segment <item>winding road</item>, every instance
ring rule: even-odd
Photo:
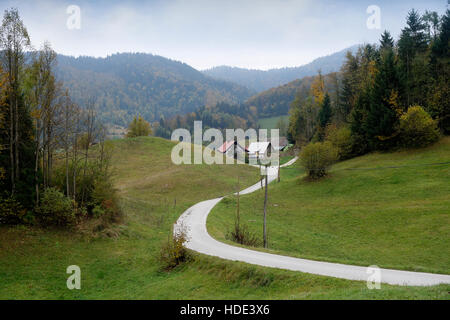
[[[200,253],[225,259],[235,261],[239,261],[261,266],[283,269],[339,278],[351,280],[367,281],[372,272],[368,267],[318,261],[303,259],[257,251],[230,245],[220,242],[211,237],[208,232],[206,227],[206,223],[208,215],[215,205],[223,199],[223,196],[219,198],[203,201],[196,204],[185,211],[179,218],[174,226],[174,233],[179,232],[180,229],[184,229],[187,234],[188,241],[185,244],[186,247]],[[443,283],[450,284],[450,275],[437,274],[406,271],[380,268],[380,282],[395,285],[424,286],[436,285]],[[268,167],[268,182],[274,181],[277,177],[278,167]],[[260,181],[254,185],[240,192],[240,194],[247,194],[255,191],[261,188]],[[282,166],[288,166],[295,162],[298,158],[295,158]]]

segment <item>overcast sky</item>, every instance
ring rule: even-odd
[[[106,56],[118,52],[146,52],[185,62],[199,70],[220,65],[226,65],[257,69],[264,69],[302,65],[318,57],[338,51],[355,44],[367,42],[377,42],[382,31],[387,28],[396,37],[405,23],[405,18],[409,9],[414,8],[423,13],[426,8],[444,14],[448,0],[331,1],[327,0],[164,0],[149,1],[103,0],[98,1],[16,0],[0,0],[0,8],[17,7],[28,30],[34,47],[39,48],[45,40],[49,40],[56,52],[68,55]],[[366,24],[370,14],[365,11],[371,5],[377,5],[380,9],[381,29],[369,29]],[[66,24],[71,15],[66,12],[69,5],[77,5],[80,9],[80,29],[69,29]]]

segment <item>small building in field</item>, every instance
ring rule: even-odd
[[[275,151],[271,142],[251,142],[248,148],[248,151],[249,159],[254,158],[258,159],[270,157],[271,153]]]
[[[272,139],[271,142],[274,149],[279,151],[283,151],[288,145],[288,141],[286,137],[279,137],[277,142],[277,139]]]
[[[241,146],[236,140],[232,141],[227,141],[222,144],[217,150],[217,151],[227,155],[227,156],[235,158],[237,157],[238,153],[247,153],[248,151],[245,147]]]

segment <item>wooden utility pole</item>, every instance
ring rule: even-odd
[[[239,187],[240,189],[239,184],[239,176],[238,174],[237,181],[237,222],[239,226],[240,224],[240,198]]]
[[[268,187],[267,189],[268,183],[268,177],[267,164],[265,167],[265,191],[264,210],[264,214],[263,233],[263,238],[264,248],[267,248],[267,241],[266,222],[267,205],[268,195]]]
[[[259,158],[259,151],[256,152],[257,156],[257,160],[259,164],[260,171],[261,173],[261,162]],[[261,178],[261,188],[263,188],[263,178]]]
[[[278,182],[280,182],[280,160],[278,157],[278,174],[277,172],[278,176]]]

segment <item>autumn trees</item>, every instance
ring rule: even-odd
[[[87,97],[83,107],[74,104],[68,92],[54,74],[58,56],[47,42],[36,52],[31,48],[28,33],[16,9],[6,10],[0,30],[0,195],[0,223],[38,222],[47,225],[54,222],[59,225],[63,221],[73,223],[79,218],[91,215],[94,208],[107,211],[113,215],[119,211],[110,179],[109,168],[110,151],[106,144],[106,133],[103,127],[96,119],[96,105],[94,97]]]
[[[129,125],[128,130],[127,137],[131,138],[141,136],[147,136],[151,134],[152,130],[150,124],[146,121],[139,115],[138,117],[135,116],[133,120]]]
[[[23,98],[21,94],[21,83],[23,72],[25,56],[25,50],[30,49],[30,41],[28,33],[16,9],[6,10],[0,30],[0,41],[1,51],[0,58],[5,80],[2,87],[7,101],[8,112],[4,114],[8,128],[5,134],[7,138],[7,142],[9,154],[9,164],[8,168],[10,181],[11,192],[14,196],[16,192],[18,182],[21,178],[27,159],[25,153],[31,137],[25,128],[20,128],[26,119],[27,113],[25,109]]]
[[[256,128],[257,124],[257,113],[256,108],[243,104],[232,104],[221,102],[211,106],[202,106],[198,108],[193,112],[183,115],[184,116],[178,115],[167,119],[161,118],[159,122],[155,127],[155,135],[170,139],[171,132],[178,128],[185,128],[192,132],[194,125],[194,121],[202,121],[204,129],[211,128],[223,129],[230,128],[240,128],[245,129],[252,128]]]
[[[444,135],[449,133],[450,99],[449,73],[450,59],[448,44],[450,29],[450,13],[449,9],[441,18],[434,12],[426,12],[421,16],[416,10],[410,10],[397,43],[387,30],[382,33],[379,45],[363,45],[356,54],[348,53],[340,72],[334,81],[323,81],[331,76],[319,74],[314,80],[307,97],[303,97],[299,94],[292,104],[289,131],[289,135],[300,145],[332,139],[345,146],[345,152],[338,152],[346,158],[378,150],[388,150],[399,147],[412,147],[423,146],[436,140],[436,124]],[[348,137],[348,143],[343,143],[341,137]],[[417,137],[422,134],[428,137],[422,140]],[[330,99],[330,103],[324,101],[327,94]]]

